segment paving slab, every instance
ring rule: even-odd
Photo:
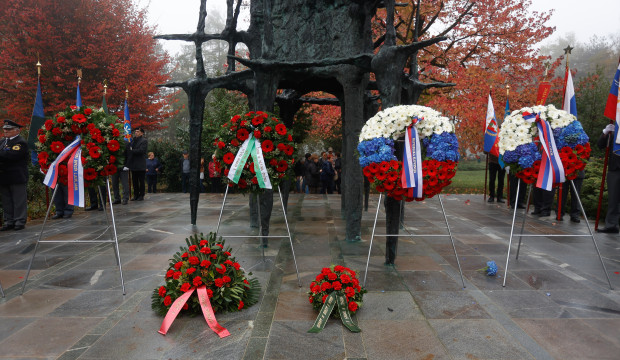
[[[256,237],[226,239],[239,263],[259,280],[262,288],[259,303],[244,311],[217,315],[218,321],[232,333],[222,340],[209,329],[202,317],[179,316],[166,336],[157,333],[163,319],[151,310],[151,293],[162,284],[169,260],[193,233],[216,231],[223,196],[201,193],[196,226],[190,224],[188,194],[147,194],[145,201],[114,207],[126,291],[123,295],[113,246],[105,244],[46,243],[38,248],[25,292],[21,296],[21,285],[43,223],[39,220],[29,222],[25,231],[0,233],[0,278],[7,297],[0,299],[0,359],[291,359],[616,359],[620,349],[620,291],[620,236],[605,234],[595,236],[614,289],[610,289],[590,237],[568,237],[572,234],[588,234],[586,225],[527,216],[525,229],[528,234],[551,234],[563,237],[523,237],[518,261],[516,257],[518,238],[513,239],[506,287],[502,286],[513,212],[505,206],[486,203],[481,195],[442,195],[466,286],[461,281],[451,239],[447,235],[447,228],[437,199],[406,204],[403,234],[424,235],[400,238],[395,266],[384,266],[385,237],[375,236],[368,259],[378,197],[371,195],[368,212],[362,214],[362,239],[358,242],[345,242],[345,227],[338,195],[290,194],[287,219],[292,233],[295,259],[288,238],[271,238],[263,254]],[[323,267],[339,264],[353,268],[368,291],[362,306],[354,317],[363,332],[351,333],[336,319],[330,319],[321,334],[308,333],[317,314],[308,301],[307,288]],[[101,236],[107,222],[102,212],[76,211],[72,218],[48,222],[43,239],[79,240]],[[229,193],[218,234],[255,236],[259,230],[250,226],[248,197]],[[271,235],[287,234],[277,194],[271,224]],[[490,260],[496,261],[500,271],[492,278],[479,271]],[[376,234],[384,232],[385,214],[380,207]]]

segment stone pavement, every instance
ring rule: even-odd
[[[0,300],[0,359],[419,359],[619,359],[620,349],[620,236],[603,234],[595,236],[615,290],[610,290],[592,242],[589,237],[524,237],[519,260],[514,259],[518,239],[514,239],[506,287],[502,285],[512,213],[504,206],[484,202],[481,195],[445,195],[443,199],[466,282],[464,290],[449,237],[400,237],[395,269],[383,266],[385,238],[374,239],[363,306],[355,318],[363,332],[351,333],[333,318],[319,335],[307,333],[316,317],[306,294],[309,283],[324,265],[341,264],[354,268],[363,279],[378,196],[371,197],[370,211],[363,214],[363,242],[345,242],[339,195],[291,195],[288,207],[289,224],[294,237],[294,249],[303,287],[299,289],[289,239],[270,239],[263,262],[257,238],[228,238],[240,263],[260,280],[263,291],[261,302],[242,312],[218,315],[218,320],[232,335],[220,340],[201,317],[179,317],[165,337],[157,333],[162,321],[150,308],[152,290],[161,284],[170,257],[194,230],[189,224],[189,195],[164,193],[147,196],[146,201],[114,206],[127,294],[123,297],[112,247],[108,244],[41,244],[24,294],[20,296],[21,284],[43,221],[29,222],[25,231],[0,233],[0,280],[7,296]],[[51,220],[46,227],[45,239],[95,239],[106,228],[104,213],[78,211],[71,219]],[[437,199],[406,204],[406,232],[420,234],[448,234]],[[219,234],[226,235],[257,234],[249,225],[247,196],[229,195]],[[586,225],[527,216],[526,231],[537,234],[587,234]],[[222,200],[220,195],[201,194],[197,232],[215,231]],[[285,235],[286,228],[276,194],[270,234]],[[477,270],[493,259],[500,266],[499,277],[488,277]],[[380,211],[377,233],[383,233],[384,213]]]

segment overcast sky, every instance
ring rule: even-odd
[[[586,41],[594,34],[604,36],[612,34],[620,34],[620,0],[532,0],[531,10],[540,11],[556,9],[548,25],[556,27],[556,31],[551,38],[564,35],[570,32],[574,33],[578,41]],[[199,0],[136,0],[139,7],[148,6],[150,24],[157,25],[159,34],[190,33],[194,31],[198,21]],[[225,15],[225,0],[207,0],[208,18],[218,9],[223,18]],[[182,42],[176,41],[166,41],[160,40],[166,49],[172,54],[177,53]]]

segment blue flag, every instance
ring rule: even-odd
[[[29,134],[27,142],[30,149],[34,149],[37,139],[38,131],[43,125],[45,121],[41,87],[40,85],[40,81],[38,81],[36,94],[34,108],[31,119]]]
[[[125,141],[130,142],[131,140],[131,123],[129,111],[127,101],[127,99],[125,99],[124,110],[124,123]]]
[[[571,73],[569,69],[567,69],[565,79],[565,90],[563,106],[563,110],[577,117],[576,99],[575,94]]]
[[[76,101],[76,105],[79,109],[82,105],[82,103],[80,91],[80,87],[79,82],[77,88]]]
[[[489,94],[488,100],[488,104],[486,118],[484,140],[484,145],[483,149],[486,153],[490,152],[497,138],[498,132],[498,127],[497,122],[494,111],[491,95]]]
[[[505,108],[504,120],[507,116],[511,115],[510,114],[510,109],[509,98],[507,97]]]

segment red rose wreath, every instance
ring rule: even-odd
[[[107,114],[102,110],[89,107],[81,107],[71,106],[64,111],[57,113],[53,118],[46,120],[43,126],[38,131],[38,141],[35,145],[38,153],[38,160],[42,171],[46,174],[49,167],[67,145],[74,141],[77,135],[81,136],[82,159],[84,182],[85,187],[93,185],[104,185],[106,176],[116,173],[118,164],[122,164],[124,155],[123,126],[116,116]],[[67,165],[64,163],[59,165],[58,181],[67,186]]]
[[[237,183],[227,178],[237,155],[245,142],[256,138],[260,143],[260,149],[272,188],[277,188],[280,183],[290,172],[293,166],[295,149],[291,131],[277,118],[264,112],[258,111],[256,112],[249,112],[243,115],[236,115],[223,125],[214,142],[216,158],[222,167],[222,176],[226,177],[230,187],[234,187],[241,191],[258,192],[262,190],[252,156],[248,156],[245,164],[241,164],[240,175]]]

